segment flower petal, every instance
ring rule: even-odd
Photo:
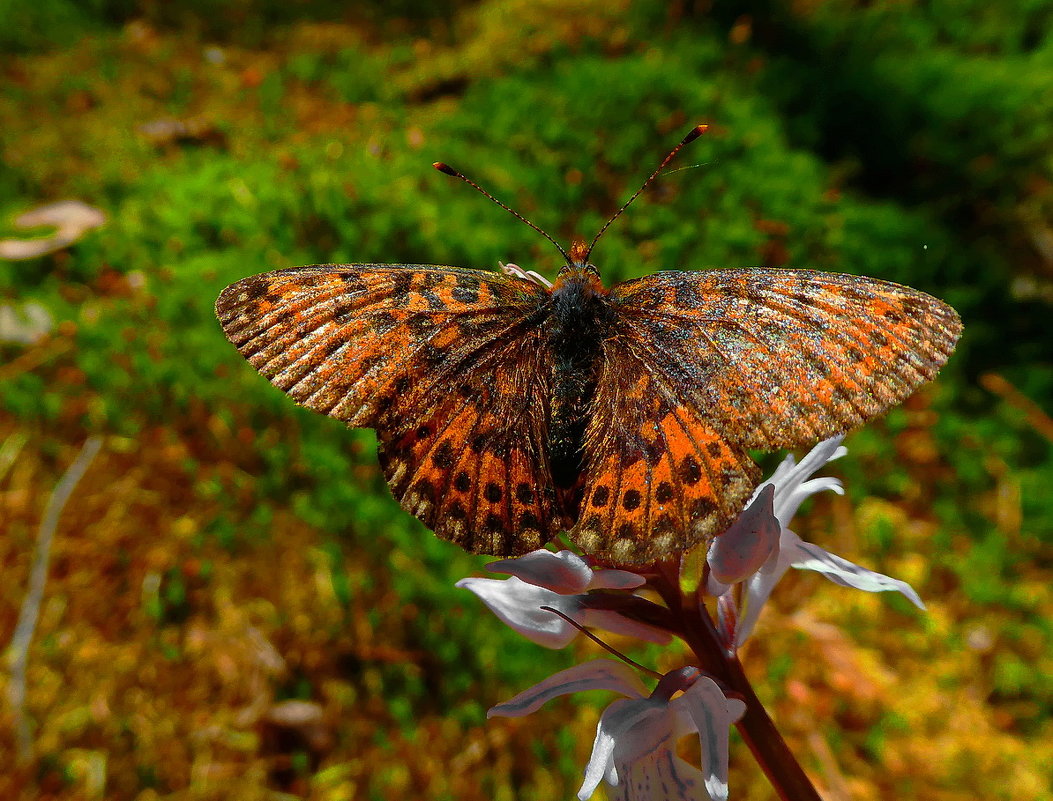
[[[781,527],[773,512],[773,499],[776,491],[774,485],[769,484],[763,488],[727,530],[714,539],[707,555],[707,561],[711,569],[709,592],[718,596],[730,585],[744,579],[758,570],[767,560],[779,541]]]
[[[812,474],[830,462],[844,455],[847,451],[841,444],[844,435],[838,435],[818,443],[798,464],[792,455],[787,456],[767,481],[762,483],[754,493],[755,500],[768,485],[774,485],[773,512],[782,529],[779,544],[762,567],[745,581],[735,641],[736,647],[741,646],[751,634],[763,606],[775,585],[790,567],[795,546],[802,541],[788,528],[791,519],[806,498],[820,491],[831,490],[843,495],[843,487],[838,479],[831,477],[809,478]]]
[[[593,577],[589,584],[587,589],[634,589],[643,585],[647,581],[644,577],[628,571],[616,569],[601,569],[593,571]]]
[[[601,658],[584,663],[559,672],[508,700],[491,708],[486,717],[522,717],[535,711],[551,699],[574,692],[599,689],[614,691],[632,698],[640,698],[646,695],[646,689],[635,671],[623,663]]]
[[[790,567],[790,561],[794,543],[800,540],[792,531],[784,528],[781,534],[779,548],[758,571],[744,582],[735,638],[735,647],[740,647],[752,633],[760,614],[774,587]]]
[[[727,801],[728,791],[729,727],[745,713],[745,704],[740,700],[727,698],[714,680],[701,675],[696,682],[681,696],[670,703],[684,709],[698,731],[701,745],[701,760],[705,786],[711,797],[716,801]]]
[[[557,553],[541,548],[518,558],[499,560],[486,565],[487,571],[509,574],[525,582],[565,595],[581,593],[588,589],[593,577],[593,571],[589,564],[581,557],[568,550],[563,550]]]
[[[618,700],[609,705],[600,718],[592,754],[586,768],[584,781],[577,797],[583,801],[591,796],[603,777],[612,785],[619,785],[626,779],[632,764],[639,760],[659,755],[663,751],[672,753],[675,744],[674,733],[676,718],[668,702],[660,699],[641,698]]]
[[[810,570],[822,573],[826,578],[840,585],[872,592],[895,591],[899,592],[909,599],[915,606],[922,610],[926,608],[920,597],[908,583],[862,567],[827,551],[816,545],[797,538],[788,555],[794,568]]]
[[[828,579],[841,585],[871,592],[898,591],[920,609],[927,608],[914,589],[907,583],[862,567],[827,551],[812,543],[804,541],[792,530],[783,529],[778,556],[746,581],[744,588],[741,613],[736,633],[736,647],[741,646],[751,634],[763,605],[769,597],[774,586],[790,567],[820,572]]]
[[[609,801],[706,801],[709,797],[704,785],[704,777],[701,771],[678,757],[671,749],[663,749],[622,767],[619,784],[607,792]]]
[[[535,585],[562,594],[577,594],[592,589],[633,589],[644,584],[647,579],[628,571],[612,569],[594,570],[586,559],[568,550],[553,552],[546,549],[540,549],[517,558],[495,561],[485,566],[488,571],[508,574]]]
[[[556,649],[564,647],[578,635],[578,630],[564,619],[539,607],[548,606],[557,609],[573,619],[578,620],[581,607],[580,596],[559,594],[525,582],[515,577],[502,580],[470,577],[458,581],[454,586],[474,592],[499,619],[533,642],[548,648]]]
[[[565,647],[579,634],[579,630],[564,619],[540,607],[544,606],[556,609],[580,625],[593,627],[659,644],[667,644],[672,640],[669,632],[629,618],[612,609],[590,607],[591,595],[563,595],[523,581],[514,576],[507,579],[487,579],[471,577],[460,580],[455,586],[475,593],[499,619],[536,644],[553,649]]]
[[[606,779],[610,784],[617,784],[619,777],[613,767],[612,755],[616,744],[614,736],[600,725],[597,729],[591,754],[585,770],[583,783],[577,794],[580,801],[584,801],[592,795],[602,780]]]
[[[812,481],[808,480],[813,474],[830,462],[841,457],[848,452],[841,444],[845,435],[838,435],[818,443],[798,464],[794,464],[792,455],[788,456],[766,483],[773,483],[776,487],[776,495],[774,503],[774,513],[784,528],[788,526],[790,521],[804,501],[811,495],[827,489],[843,494],[843,489],[840,481],[829,476]]]
[[[783,493],[778,493],[774,511],[782,526],[787,527],[799,508],[807,498],[822,491],[829,490],[839,495],[844,495],[844,489],[841,481],[834,477],[821,477],[805,481]]]

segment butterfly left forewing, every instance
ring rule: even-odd
[[[302,405],[353,425],[376,428],[383,468],[395,498],[440,536],[460,543],[470,551],[507,555],[539,547],[566,522],[554,511],[545,451],[544,414],[535,413],[547,403],[548,366],[530,317],[545,300],[548,291],[536,284],[488,272],[416,265],[318,265],[252,276],[227,287],[216,303],[217,314],[228,338],[260,373]]]
[[[414,387],[419,394],[445,377],[434,369],[440,362],[448,370],[470,361],[474,351],[503,336],[544,297],[540,287],[488,272],[421,265],[357,265],[320,265],[281,270],[245,278],[227,287],[218,298],[215,311],[228,338],[256,370],[302,405],[355,426],[382,426],[393,402]]]

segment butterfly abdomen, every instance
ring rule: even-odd
[[[607,293],[595,272],[583,269],[568,269],[563,272],[553,288],[549,321],[548,339],[552,354],[552,394],[549,427],[550,466],[555,487],[563,497],[564,511],[574,517],[577,503],[575,488],[579,486],[584,468],[583,456],[589,408],[594,395],[601,365],[603,340],[609,329],[612,312]]]

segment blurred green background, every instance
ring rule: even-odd
[[[852,560],[912,582],[930,606],[923,616],[898,597],[872,596],[793,574],[780,587],[743,659],[793,750],[830,799],[1051,799],[1053,676],[1053,419],[1053,1],[927,2],[500,0],[419,2],[0,0],[0,237],[27,237],[14,218],[42,203],[75,198],[105,211],[109,221],[67,249],[0,265],[0,546],[0,627],[8,644],[25,595],[34,544],[49,493],[91,432],[105,439],[62,517],[28,667],[24,718],[32,733],[32,759],[16,767],[13,706],[0,706],[0,798],[86,799],[551,799],[571,797],[579,783],[602,698],[569,699],[522,721],[485,721],[485,708],[596,650],[587,644],[555,654],[516,639],[453,582],[485,563],[433,538],[391,500],[376,469],[372,435],[298,409],[247,366],[222,336],[211,307],[226,283],[271,268],[326,261],[433,263],[489,268],[508,260],[552,276],[560,259],[548,243],[472,191],[430,169],[440,159],[465,171],[561,240],[592,233],[694,123],[712,126],[606,235],[593,257],[609,281],[662,269],[771,264],[856,272],[910,284],[952,302],[967,326],[959,349],[937,382],[848,440],[849,456],[828,470],[846,480],[847,497],[820,497],[799,517],[799,533]],[[774,797],[742,743],[732,749],[732,798]],[[679,651],[636,652],[661,669],[681,665]]]

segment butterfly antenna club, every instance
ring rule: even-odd
[[[443,162],[434,162],[432,166],[444,174],[460,179],[528,226],[542,235],[556,247],[568,264],[572,263],[571,258],[563,247],[557,241],[541,228],[504,203],[466,176]]]
[[[709,128],[707,124],[699,124],[692,129],[672,150],[662,161],[651,175],[647,178],[636,192],[630,197],[602,227],[584,252],[584,261],[586,261],[597,242],[610,226],[627,208],[652,182],[672,160],[682,148],[697,138]]]

